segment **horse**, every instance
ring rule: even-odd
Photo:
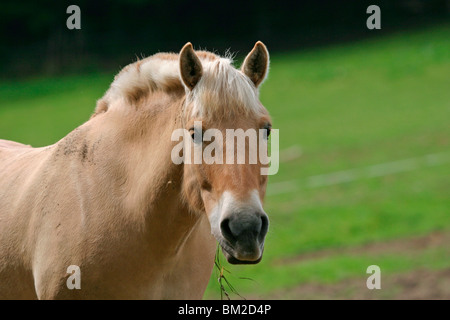
[[[231,57],[223,57],[208,51],[196,51],[188,42],[179,53],[158,53],[130,64],[119,72],[102,98],[98,100],[91,118],[53,145],[38,148],[0,139],[0,299],[202,299],[212,273],[218,244],[227,260],[233,264],[256,264],[262,257],[270,219],[262,207],[268,178],[259,171],[264,165],[259,161],[255,164],[182,163],[177,165],[171,161],[171,152],[176,142],[170,138],[173,131],[180,128],[192,134],[194,121],[202,121],[204,128],[215,128],[223,133],[227,128],[262,129],[270,133],[271,120],[268,112],[259,99],[260,84],[266,79],[269,67],[269,54],[265,45],[259,40],[246,57],[240,69],[235,68]],[[186,148],[206,147],[207,141],[186,142]],[[71,266],[76,266],[78,279],[74,277]],[[70,286],[71,280],[80,282],[75,288]]]

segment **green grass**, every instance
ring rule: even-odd
[[[261,89],[261,99],[272,115],[274,128],[279,128],[281,149],[298,146],[302,149],[302,157],[281,163],[279,173],[270,177],[270,183],[289,181],[297,185],[299,191],[267,196],[265,207],[271,220],[263,261],[257,266],[224,266],[232,272],[228,277],[238,291],[246,295],[291,287],[307,282],[331,283],[350,277],[364,277],[367,265],[378,264],[384,272],[402,272],[419,268],[450,268],[450,251],[443,248],[432,248],[412,253],[346,254],[290,263],[279,263],[306,253],[337,248],[350,248],[407,237],[426,235],[433,231],[450,232],[450,164],[420,167],[415,170],[324,187],[308,188],[303,183],[310,176],[450,151],[450,25],[445,25],[417,32],[401,33],[387,37],[326,48],[272,55],[270,76]],[[92,74],[90,75],[0,83],[0,137],[38,146],[54,143],[89,118],[97,101],[112,81],[113,74]],[[218,285],[213,276],[205,297],[219,298]],[[250,277],[256,281],[242,280],[238,277]]]
[[[87,121],[94,110],[96,102],[108,88],[114,76],[106,74],[91,74],[84,76],[76,76],[59,78],[35,79],[22,82],[0,83],[0,138],[30,144],[36,147],[52,144],[58,141],[78,126]]]

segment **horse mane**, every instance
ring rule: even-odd
[[[230,115],[231,116],[265,112],[258,98],[259,92],[251,80],[243,73],[234,67],[231,55],[222,57],[207,51],[195,51],[202,64],[203,70],[203,76],[192,91],[187,89],[181,80],[179,66],[179,55],[174,53],[159,53],[127,65],[116,75],[110,87],[102,98],[98,101],[93,117],[113,107],[117,101],[124,101],[129,105],[140,106],[154,93],[159,91],[177,95],[181,94],[186,95],[186,99],[191,109],[191,115],[205,118]]]

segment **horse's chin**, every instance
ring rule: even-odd
[[[239,264],[257,264],[262,260],[263,252],[261,252],[261,254],[259,258],[255,260],[241,260],[237,258],[232,254],[227,251],[223,246],[221,246],[223,254],[227,260],[228,262],[228,263],[236,265]]]

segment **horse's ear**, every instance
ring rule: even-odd
[[[201,62],[196,54],[193,49],[192,44],[189,42],[185,44],[180,53],[179,59],[180,65],[180,71],[181,77],[184,83],[188,88],[192,90],[198,82],[202,76],[203,70]]]
[[[241,71],[250,78],[257,88],[263,82],[266,77],[268,72],[269,62],[269,54],[267,49],[265,45],[260,41],[258,41],[252,50],[247,56],[242,64]]]

